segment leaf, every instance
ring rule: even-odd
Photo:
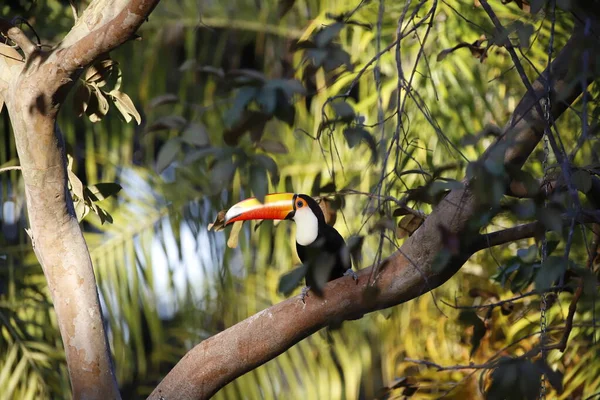
[[[282,143],[277,141],[265,139],[257,143],[257,148],[258,147],[267,152],[277,154],[286,154],[289,152],[286,146]]]
[[[239,234],[243,225],[243,221],[237,221],[233,223],[233,224],[229,237],[227,241],[227,246],[230,248],[235,248],[238,246]]]
[[[459,315],[459,322],[464,325],[473,326],[473,333],[471,338],[471,342],[472,348],[470,353],[470,357],[474,357],[473,356],[479,347],[482,339],[485,335],[487,329],[484,322],[480,319],[474,311],[469,310],[467,311],[462,311]]]
[[[119,184],[112,182],[108,182],[106,183],[98,183],[94,185],[89,186],[86,188],[87,194],[91,201],[101,201],[109,197],[117,194],[122,188]]]
[[[276,89],[284,95],[288,101],[292,98],[294,94],[300,94],[304,95],[306,93],[306,89],[304,87],[301,82],[295,79],[271,79],[266,83],[265,88],[271,88]]]
[[[318,196],[320,193],[321,182],[322,176],[321,172],[318,172],[315,176],[313,183],[311,187],[311,191],[310,192],[311,196]]]
[[[273,114],[275,110],[277,103],[277,91],[273,88],[269,88],[265,86],[258,94],[256,97],[256,100],[260,106],[262,111],[267,114]]]
[[[296,109],[293,104],[290,104],[288,100],[284,98],[284,94],[279,90],[277,96],[278,97],[277,106],[273,115],[278,119],[286,124],[291,127],[293,126],[295,121]]]
[[[151,108],[155,108],[162,105],[169,104],[174,104],[179,102],[179,98],[177,95],[169,93],[165,93],[167,94],[160,95],[156,97],[155,97],[149,101],[148,106]]]
[[[332,107],[336,115],[343,121],[350,121],[354,118],[355,114],[354,109],[345,101],[341,100],[339,101],[335,101],[331,103],[331,107]],[[363,129],[362,127],[357,129]]]
[[[175,159],[177,155],[181,149],[181,142],[179,138],[173,138],[165,142],[161,148],[158,154],[156,164],[156,170],[159,174],[170,165]]]
[[[141,123],[141,117],[134,104],[130,98],[126,93],[121,92],[117,90],[112,90],[109,94],[117,107],[127,122],[131,120],[131,116],[135,119],[138,125]]]
[[[243,117],[230,128],[224,131],[224,140],[227,145],[232,146],[237,145],[242,135],[249,130],[253,130],[253,139],[257,138],[260,140],[266,123],[270,117],[261,112],[253,111],[246,111]]]
[[[545,5],[547,0],[530,0],[530,13],[533,14],[537,14],[539,11],[543,10],[542,9]]]
[[[268,192],[268,183],[267,172],[265,168],[261,165],[250,165],[250,186],[255,197],[262,203],[265,197]]]
[[[210,144],[209,140],[209,136],[207,131],[204,125],[200,123],[190,123],[185,127],[181,137],[182,141],[187,144],[199,147],[204,147]]]
[[[90,121],[94,123],[98,122],[105,116],[109,109],[109,105],[107,100],[99,88],[91,85],[91,93],[88,106],[85,111]]]
[[[327,56],[323,62],[323,67],[326,72],[330,72],[341,66],[346,66],[348,71],[352,71],[353,67],[351,63],[351,59],[349,53],[341,48],[335,48],[330,50]]]
[[[170,115],[161,117],[152,123],[146,130],[148,132],[163,130],[181,129],[187,122],[187,120],[181,116],[175,115]]]
[[[378,154],[377,151],[377,144],[372,136],[368,131],[363,128],[359,127],[346,127],[343,132],[345,138],[350,148],[352,148],[361,142],[361,141],[365,141],[371,149],[371,162],[376,164]]]
[[[538,249],[536,244],[532,245],[526,249],[518,249],[517,251],[517,255],[523,262],[528,263],[534,263],[537,259],[537,257]]]
[[[275,161],[270,157],[266,155],[262,154],[258,154],[253,156],[253,160],[260,165],[266,169],[269,173],[271,177],[271,182],[274,187],[278,184],[280,177],[278,167]]]
[[[290,294],[298,287],[308,271],[308,266],[302,265],[281,276],[278,286],[278,292],[286,296]]]
[[[592,186],[592,177],[588,171],[580,169],[576,171],[571,175],[571,181],[579,191],[585,194],[589,192]]]
[[[320,30],[315,36],[315,44],[320,48],[324,47],[330,43],[333,39],[339,35],[340,31],[344,28],[344,24],[340,22],[337,22]]]
[[[424,219],[421,218],[412,214],[408,214],[402,218],[398,224],[398,228],[396,230],[396,235],[399,239],[403,238],[407,236],[411,236],[423,223]]]
[[[85,83],[80,83],[75,91],[73,98],[73,109],[74,113],[78,116],[82,116],[86,110],[88,106],[90,98],[91,92]]]
[[[534,32],[534,28],[532,25],[528,24],[523,24],[516,29],[516,31],[519,41],[520,46],[523,48],[528,48],[530,45],[530,39]]]
[[[320,67],[329,55],[327,50],[321,49],[311,49],[307,50],[306,55],[307,59],[316,67]]]
[[[293,7],[295,2],[295,0],[279,0],[278,2],[277,15],[279,19],[280,19],[286,15]]]
[[[70,169],[68,169],[68,179],[72,189],[73,194],[79,199],[83,200],[84,198],[84,188],[82,183],[75,173]]]
[[[230,158],[227,157],[217,160],[210,170],[210,179],[212,187],[216,189],[221,189],[227,187],[231,184],[232,179],[236,169],[236,166]]]
[[[540,266],[537,272],[535,280],[535,287],[537,291],[542,292],[547,290],[553,286],[554,282],[558,281],[565,271],[567,266],[563,257],[553,256],[549,256]]]
[[[546,229],[558,232],[561,232],[563,223],[562,213],[557,209],[551,206],[547,207],[538,208],[537,213],[538,219],[542,222]]]

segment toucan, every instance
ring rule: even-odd
[[[350,254],[343,238],[336,229],[326,223],[324,215],[317,201],[305,194],[283,193],[267,194],[262,202],[255,198],[246,199],[234,205],[225,214],[225,226],[237,221],[250,220],[293,220],[296,224],[296,247],[298,255],[306,269],[306,286],[302,291],[301,298],[304,299],[309,289],[313,289],[317,294],[321,294],[322,285],[327,282],[345,276],[351,276],[357,281],[357,275],[352,271]]]

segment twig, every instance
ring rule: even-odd
[[[471,246],[471,250],[474,252],[487,248],[492,247],[522,239],[533,237],[541,226],[541,222],[532,222],[514,227],[485,234],[478,237]]]
[[[430,361],[413,359],[409,358],[405,358],[404,361],[426,366],[436,368],[437,371],[465,370],[466,369],[490,369],[495,367],[496,363],[492,362],[484,364],[479,364],[459,365],[449,366],[445,367]]]
[[[20,170],[22,169],[21,166],[10,166],[12,167],[8,167],[0,168],[0,173],[1,173],[12,170]]]
[[[518,300],[528,297],[536,295],[540,295],[542,292],[534,290],[518,296],[513,297],[509,299],[503,300],[493,303],[471,306],[465,306],[453,305],[443,300],[440,301],[444,304],[455,309],[482,309],[493,308],[501,306],[507,303],[512,303]],[[564,290],[567,286],[555,286],[543,292],[544,293],[552,293]]]
[[[24,53],[27,58],[36,51],[37,47],[21,29],[15,26],[11,27],[13,28],[8,29],[7,34],[8,38],[12,40],[16,44],[19,46]]]

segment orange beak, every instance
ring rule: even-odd
[[[292,217],[294,210],[294,202],[296,195],[292,193],[277,193],[275,194],[269,194],[265,196],[264,203],[255,198],[250,198],[237,203],[228,210],[225,216],[225,226],[237,221],[252,220],[261,220],[265,219],[272,220],[283,220]]]

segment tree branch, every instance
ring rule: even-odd
[[[90,64],[99,56],[114,49],[130,39],[152,11],[160,0],[129,0],[125,5],[120,12],[102,26],[94,27],[95,29],[69,46],[61,56],[61,65],[66,71],[73,72]],[[85,21],[88,10],[97,10],[97,0],[89,6],[80,19]],[[63,41],[62,46],[67,42]]]
[[[304,305],[296,296],[262,311],[202,342],[189,351],[155,389],[149,398],[158,400],[163,398],[198,399],[208,398],[232,380],[272,359],[306,337],[334,321],[356,319],[367,313],[406,302],[446,282],[472,254],[459,254],[441,269],[432,267],[437,255],[444,247],[440,226],[453,235],[463,232],[477,212],[477,202],[468,180],[463,179],[464,188],[451,191],[415,233],[407,239],[401,248],[376,268],[374,281],[368,281],[374,267],[360,270],[358,285],[349,278],[342,278],[327,284],[322,298],[310,296]],[[505,164],[514,169],[520,168],[541,138],[547,122],[534,111],[534,104],[540,101],[536,94],[543,92],[546,72],[533,85],[536,93],[527,92],[516,108],[503,136],[482,157],[483,161],[497,148],[508,141],[509,146],[505,156]],[[582,85],[572,85],[568,77],[575,76],[583,70],[591,71],[590,65],[574,62],[585,43],[581,38],[582,32],[578,30],[572,36],[564,48],[551,65],[553,78],[552,94],[565,100],[554,103],[550,113],[556,120],[582,92]]]
[[[543,229],[541,222],[533,222],[514,227],[489,233],[490,234],[481,235],[473,244],[471,248],[473,252],[476,252],[483,249],[500,245],[522,239],[533,237],[538,230]]]

